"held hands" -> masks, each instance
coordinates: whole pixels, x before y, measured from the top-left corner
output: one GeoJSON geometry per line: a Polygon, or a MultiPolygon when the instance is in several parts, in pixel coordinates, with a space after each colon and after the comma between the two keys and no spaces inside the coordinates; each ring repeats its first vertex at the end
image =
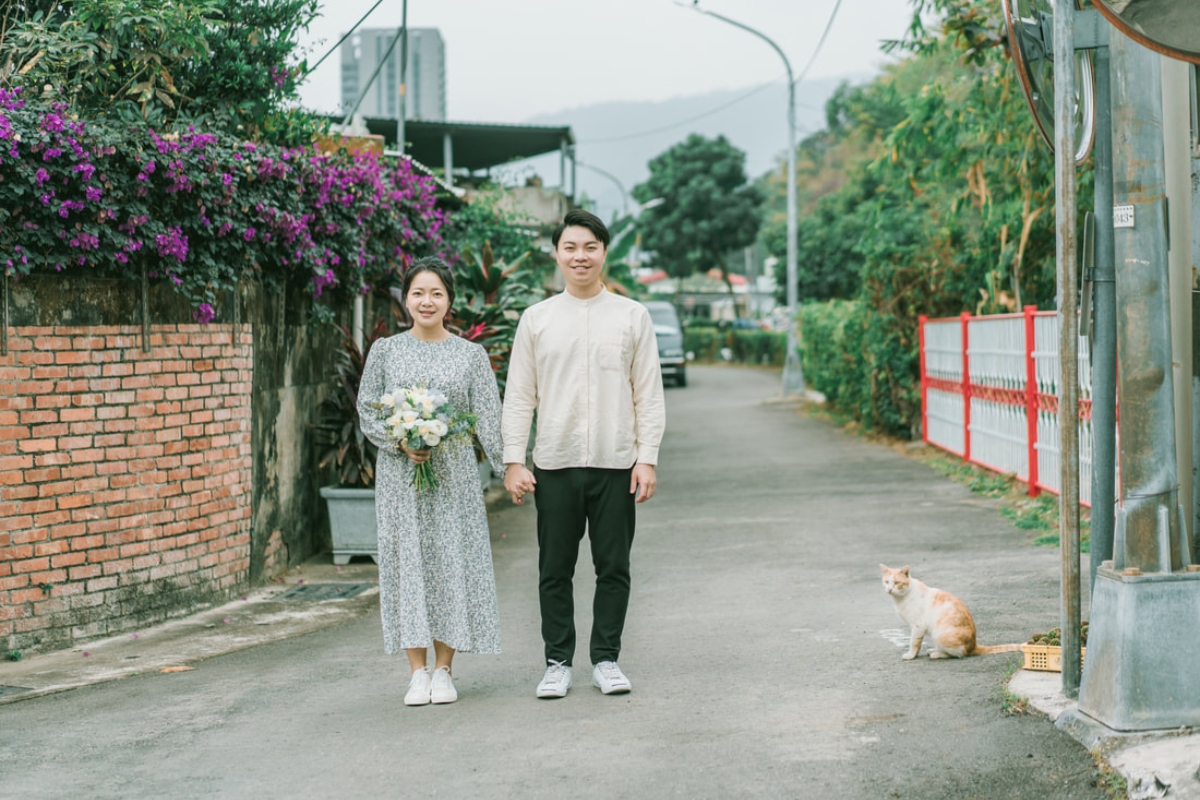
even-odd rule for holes
{"type": "Polygon", "coordinates": [[[507,465],[504,481],[505,490],[509,493],[513,503],[519,505],[524,504],[524,495],[535,492],[536,480],[532,473],[522,464],[511,463],[507,465]]]}
{"type": "Polygon", "coordinates": [[[631,477],[630,494],[636,493],[635,503],[645,503],[655,494],[657,482],[655,466],[638,462],[633,468],[631,477]]]}
{"type": "Polygon", "coordinates": [[[414,464],[421,464],[427,462],[431,456],[432,451],[428,449],[411,450],[406,441],[401,440],[399,444],[399,449],[407,455],[414,464]]]}

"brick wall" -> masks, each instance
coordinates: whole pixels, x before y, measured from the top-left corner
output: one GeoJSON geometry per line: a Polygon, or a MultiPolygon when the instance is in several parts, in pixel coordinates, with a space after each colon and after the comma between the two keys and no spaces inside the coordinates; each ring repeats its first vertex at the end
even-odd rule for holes
{"type": "Polygon", "coordinates": [[[248,582],[251,522],[251,414],[253,338],[247,326],[153,325],[149,351],[143,351],[140,326],[10,327],[8,356],[0,355],[0,641],[12,649],[47,649],[68,646],[78,640],[113,634],[187,612],[198,604],[224,599],[248,582]]]}

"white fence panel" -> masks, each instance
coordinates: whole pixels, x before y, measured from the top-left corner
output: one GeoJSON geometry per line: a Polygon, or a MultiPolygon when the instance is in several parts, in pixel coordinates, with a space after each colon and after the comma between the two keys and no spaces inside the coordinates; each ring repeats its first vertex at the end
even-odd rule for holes
{"type": "MultiPolygon", "coordinates": [[[[1009,400],[1017,392],[1023,393],[1026,378],[1024,316],[1006,316],[987,319],[971,319],[968,330],[969,375],[973,386],[1003,391],[1009,400]]],[[[1000,472],[1014,474],[1023,480],[1028,480],[1028,428],[1024,406],[988,397],[973,388],[971,400],[970,430],[972,460],[1000,472]]]]}
{"type": "Polygon", "coordinates": [[[932,443],[961,456],[965,451],[964,422],[964,405],[962,395],[930,388],[926,397],[927,438],[932,443]]]}
{"type": "Polygon", "coordinates": [[[925,328],[925,364],[927,374],[932,377],[950,381],[961,381],[963,376],[962,326],[960,320],[928,322],[925,328]]]}

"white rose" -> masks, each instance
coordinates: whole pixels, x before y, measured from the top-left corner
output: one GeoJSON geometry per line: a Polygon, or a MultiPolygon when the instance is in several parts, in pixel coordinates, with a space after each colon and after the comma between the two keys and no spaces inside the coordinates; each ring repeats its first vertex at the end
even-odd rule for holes
{"type": "Polygon", "coordinates": [[[448,427],[444,422],[434,419],[436,420],[431,421],[430,426],[431,431],[438,437],[444,437],[448,432],[448,427]]]}
{"type": "Polygon", "coordinates": [[[431,433],[425,435],[424,438],[427,447],[433,447],[438,445],[441,441],[441,437],[437,435],[431,433]]]}

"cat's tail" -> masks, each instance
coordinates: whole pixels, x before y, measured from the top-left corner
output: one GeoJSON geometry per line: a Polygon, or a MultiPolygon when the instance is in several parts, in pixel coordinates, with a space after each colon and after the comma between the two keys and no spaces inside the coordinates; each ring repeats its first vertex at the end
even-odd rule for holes
{"type": "Polygon", "coordinates": [[[969,655],[973,656],[988,655],[1020,651],[1022,644],[1004,644],[1006,645],[986,646],[976,645],[969,655]]]}

